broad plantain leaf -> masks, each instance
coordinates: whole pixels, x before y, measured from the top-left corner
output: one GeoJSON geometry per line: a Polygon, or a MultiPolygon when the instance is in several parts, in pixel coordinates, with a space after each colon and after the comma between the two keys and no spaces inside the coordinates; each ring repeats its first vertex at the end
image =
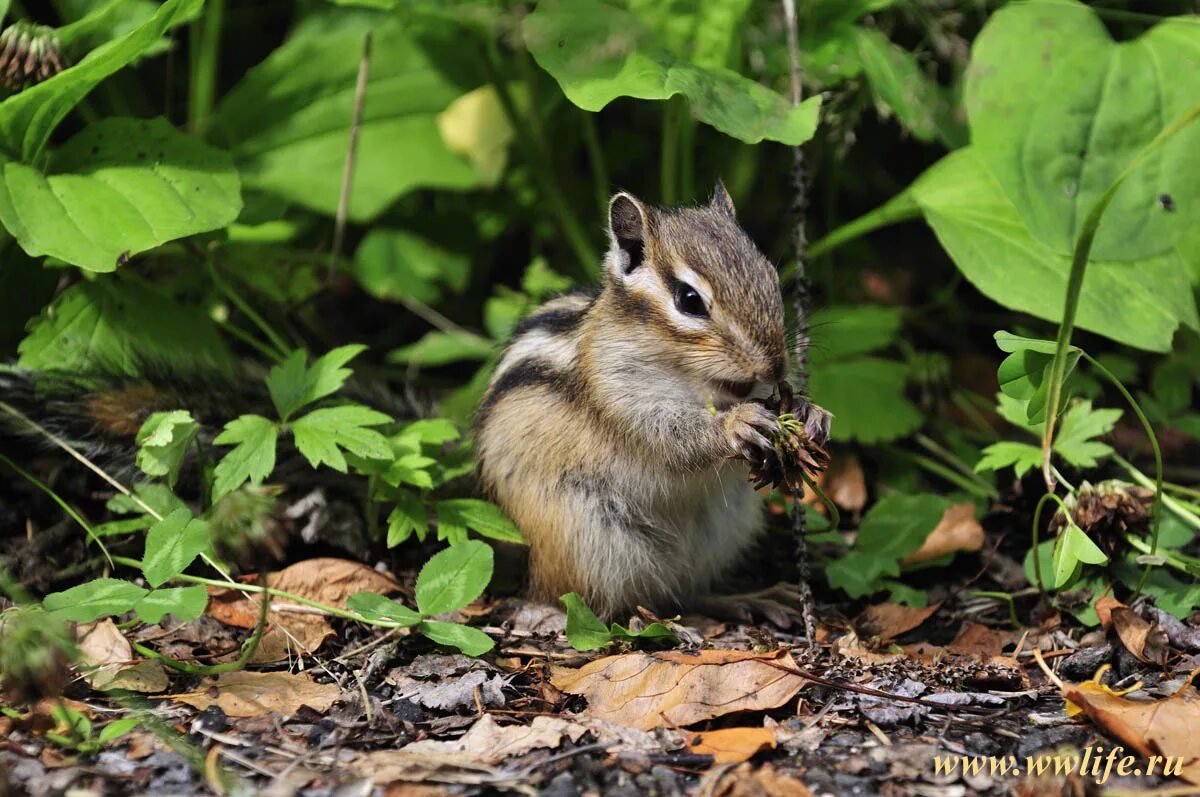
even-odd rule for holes
{"type": "Polygon", "coordinates": [[[431,616],[460,609],[480,596],[491,580],[493,568],[493,553],[490,546],[478,540],[468,540],[459,544],[451,546],[434,555],[422,568],[418,576],[415,591],[417,606],[422,615],[431,616]]]}
{"type": "Polygon", "coordinates": [[[153,590],[134,605],[133,610],[143,622],[154,624],[159,623],[168,613],[179,622],[186,622],[198,619],[203,614],[208,602],[208,592],[204,586],[191,586],[189,587],[176,587],[153,590]]]}
{"type": "Polygon", "coordinates": [[[157,587],[183,572],[199,554],[210,545],[209,526],[202,520],[195,518],[187,508],[177,510],[151,526],[146,538],[142,569],[147,582],[153,587],[157,587]]]}
{"type": "Polygon", "coordinates": [[[369,620],[380,620],[406,627],[418,624],[421,620],[421,615],[411,609],[396,601],[379,594],[370,592],[358,592],[348,598],[346,606],[352,611],[356,612],[369,620]]]}
{"type": "Polygon", "coordinates": [[[126,581],[110,578],[99,578],[61,592],[53,593],[46,596],[42,604],[48,613],[59,619],[81,622],[91,622],[103,617],[119,615],[129,611],[148,594],[148,590],[126,581]]]}
{"type": "Polygon", "coordinates": [[[478,629],[452,622],[426,620],[421,622],[419,629],[422,634],[436,643],[457,648],[462,652],[471,656],[479,656],[494,648],[494,641],[486,634],[478,629]]]}

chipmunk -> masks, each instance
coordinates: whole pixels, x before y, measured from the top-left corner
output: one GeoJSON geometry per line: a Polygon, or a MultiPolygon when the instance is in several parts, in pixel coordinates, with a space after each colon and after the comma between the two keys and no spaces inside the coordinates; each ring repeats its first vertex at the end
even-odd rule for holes
{"type": "MultiPolygon", "coordinates": [[[[788,345],[778,273],[738,224],[729,194],[719,183],[708,206],[667,210],[650,207],[628,193],[616,193],[608,208],[609,238],[602,288],[571,293],[547,301],[519,323],[497,366],[476,415],[474,434],[482,486],[525,533],[531,548],[531,596],[549,603],[574,590],[605,619],[642,605],[659,610],[687,607],[740,617],[751,609],[775,618],[796,609],[795,593],[784,588],[722,600],[708,596],[715,582],[747,550],[762,527],[762,502],[746,478],[756,451],[768,449],[778,418],[760,402],[787,373],[788,345]]],[[[830,414],[806,401],[799,416],[818,446],[828,437],[830,414]]]]}

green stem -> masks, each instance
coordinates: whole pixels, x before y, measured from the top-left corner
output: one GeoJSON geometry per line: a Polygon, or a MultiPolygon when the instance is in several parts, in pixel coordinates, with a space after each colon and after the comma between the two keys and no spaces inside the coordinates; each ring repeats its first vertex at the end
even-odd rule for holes
{"type": "Polygon", "coordinates": [[[833,230],[817,241],[808,246],[808,259],[815,259],[845,244],[877,229],[888,225],[920,216],[921,210],[917,203],[905,194],[901,194],[884,205],[833,230]]]}
{"type": "Polygon", "coordinates": [[[597,195],[598,207],[602,217],[607,214],[610,189],[610,182],[604,155],[593,114],[589,112],[580,110],[580,117],[582,121],[583,137],[588,156],[597,195]]]}
{"type": "MultiPolygon", "coordinates": [[[[830,530],[837,531],[840,527],[840,513],[836,505],[819,485],[806,473],[801,470],[801,476],[806,485],[820,498],[829,513],[830,530]]],[[[794,512],[803,512],[804,508],[800,501],[802,494],[794,492],[794,512]]]]}
{"type": "Polygon", "coordinates": [[[531,124],[519,111],[500,69],[500,59],[495,40],[489,37],[487,43],[487,57],[484,61],[490,81],[509,121],[517,134],[517,142],[526,159],[546,205],[555,217],[578,261],[578,276],[590,279],[599,273],[598,259],[587,234],[579,221],[573,214],[550,165],[549,148],[537,125],[531,124]]]}
{"type": "Polygon", "coordinates": [[[989,486],[985,487],[972,480],[965,478],[957,472],[926,456],[890,447],[889,451],[894,455],[906,460],[951,483],[968,493],[977,497],[987,499],[993,497],[994,489],[989,486]]]}
{"type": "Polygon", "coordinates": [[[222,329],[231,335],[257,351],[258,353],[271,360],[277,360],[279,356],[276,351],[266,344],[256,338],[251,334],[229,321],[226,320],[217,322],[222,329]]]}
{"type": "Polygon", "coordinates": [[[686,102],[681,99],[683,107],[680,116],[679,175],[680,195],[685,202],[695,201],[695,137],[696,123],[686,102]]]}
{"type": "Polygon", "coordinates": [[[935,455],[940,457],[948,464],[964,476],[977,484],[986,491],[988,496],[994,500],[999,498],[999,494],[995,487],[987,482],[953,453],[926,435],[919,433],[914,437],[917,443],[935,455]]]}
{"type": "Polygon", "coordinates": [[[1200,489],[1198,489],[1182,485],[1166,482],[1164,480],[1163,487],[1167,490],[1191,497],[1200,497],[1200,489]]]}
{"type": "Polygon", "coordinates": [[[1050,469],[1051,451],[1059,407],[1061,403],[1068,357],[1080,296],[1091,248],[1102,217],[1117,191],[1128,176],[1145,162],[1153,152],[1167,140],[1200,116],[1200,102],[1181,117],[1165,128],[1127,165],[1090,210],[1079,233],[1072,255],[1072,263],[1067,285],[1064,309],[1056,341],[1055,354],[1050,366],[1046,399],[1045,428],[1042,441],[1043,457],[1043,476],[1048,489],[1053,490],[1054,479],[1050,469]]]}
{"type": "Polygon", "coordinates": [[[1064,513],[1068,511],[1062,499],[1053,492],[1047,492],[1039,500],[1035,509],[1032,530],[1032,551],[1036,584],[1042,596],[1046,597],[1047,593],[1044,584],[1040,563],[1040,521],[1043,508],[1047,500],[1053,500],[1057,502],[1064,513]]]}
{"type": "Polygon", "coordinates": [[[680,161],[679,146],[680,141],[679,126],[681,97],[672,97],[664,104],[660,148],[660,199],[664,206],[672,206],[677,204],[678,169],[680,161]]]}
{"type": "Polygon", "coordinates": [[[223,278],[220,274],[219,267],[210,259],[208,264],[210,273],[215,286],[264,334],[276,351],[273,359],[280,361],[286,358],[290,348],[283,339],[248,302],[237,293],[223,278]]]}
{"type": "Polygon", "coordinates": [[[194,134],[203,136],[215,103],[219,60],[220,39],[226,0],[208,0],[200,17],[193,22],[189,29],[189,41],[190,63],[188,109],[188,128],[194,134]]]}
{"type": "MultiPolygon", "coordinates": [[[[174,670],[197,675],[212,675],[227,672],[235,672],[244,669],[257,651],[266,628],[270,602],[270,598],[268,594],[260,602],[259,614],[253,634],[244,645],[240,656],[235,661],[209,665],[198,665],[176,660],[136,642],[132,645],[140,654],[157,660],[174,670]]],[[[265,570],[260,573],[259,587],[266,590],[266,575],[265,570]]]]}
{"type": "Polygon", "coordinates": [[[1003,601],[1007,604],[1011,624],[1015,628],[1020,628],[1020,623],[1016,613],[1015,605],[1015,601],[1012,595],[1004,592],[992,591],[968,591],[966,594],[973,597],[985,598],[1003,601]]]}
{"type": "MultiPolygon", "coordinates": [[[[1189,509],[1187,504],[1179,501],[1171,496],[1164,494],[1162,498],[1162,504],[1195,529],[1200,530],[1200,516],[1189,509]]],[[[1130,473],[1135,482],[1145,487],[1154,487],[1154,482],[1137,468],[1118,454],[1114,454],[1113,458],[1130,473]]]]}
{"type": "Polygon", "coordinates": [[[1150,547],[1142,540],[1132,534],[1128,534],[1124,537],[1129,545],[1145,554],[1161,558],[1164,564],[1194,577],[1200,575],[1200,569],[1197,565],[1197,560],[1190,557],[1185,557],[1174,552],[1169,551],[1164,554],[1155,554],[1150,551],[1150,547]]]}
{"type": "Polygon", "coordinates": [[[21,468],[5,455],[0,454],[0,462],[4,463],[20,476],[46,494],[74,521],[81,526],[88,536],[100,548],[111,568],[114,561],[103,542],[90,525],[63,499],[54,491],[31,474],[21,468]]]}

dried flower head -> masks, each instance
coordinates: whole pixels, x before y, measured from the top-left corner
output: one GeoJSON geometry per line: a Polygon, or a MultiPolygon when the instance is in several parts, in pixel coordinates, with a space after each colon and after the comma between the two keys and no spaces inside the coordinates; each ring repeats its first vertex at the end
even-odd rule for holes
{"type": "Polygon", "coordinates": [[[751,478],[757,488],[769,485],[782,487],[795,494],[802,494],[804,476],[812,477],[824,470],[829,464],[829,456],[822,446],[810,436],[803,422],[793,412],[795,401],[790,386],[781,382],[778,386],[778,397],[770,402],[778,414],[779,430],[773,441],[773,449],[761,452],[761,461],[752,462],[751,478]]]}
{"type": "MultiPolygon", "coordinates": [[[[1130,533],[1143,538],[1149,534],[1155,490],[1116,480],[1109,480],[1094,485],[1084,482],[1075,494],[1064,501],[1075,524],[1092,538],[1110,557],[1126,548],[1125,535],[1130,533]]],[[[1060,530],[1067,524],[1061,508],[1053,519],[1053,529],[1060,530]]]]}
{"type": "Polygon", "coordinates": [[[19,91],[26,87],[46,80],[64,70],[68,64],[56,31],[52,28],[19,20],[5,29],[0,35],[0,82],[13,91],[19,91]]]}

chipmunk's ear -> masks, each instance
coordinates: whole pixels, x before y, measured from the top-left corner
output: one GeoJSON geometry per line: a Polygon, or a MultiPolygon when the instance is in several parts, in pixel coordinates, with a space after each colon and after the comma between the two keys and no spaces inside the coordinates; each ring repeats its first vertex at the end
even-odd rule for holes
{"type": "Polygon", "coordinates": [[[735,218],[736,214],[733,202],[722,181],[718,179],[713,192],[709,205],[711,209],[731,218],[735,218]]]}
{"type": "Polygon", "coordinates": [[[609,254],[610,265],[616,278],[630,274],[642,264],[649,223],[647,208],[638,200],[628,193],[622,192],[615,195],[609,203],[609,226],[613,245],[609,254]]]}

